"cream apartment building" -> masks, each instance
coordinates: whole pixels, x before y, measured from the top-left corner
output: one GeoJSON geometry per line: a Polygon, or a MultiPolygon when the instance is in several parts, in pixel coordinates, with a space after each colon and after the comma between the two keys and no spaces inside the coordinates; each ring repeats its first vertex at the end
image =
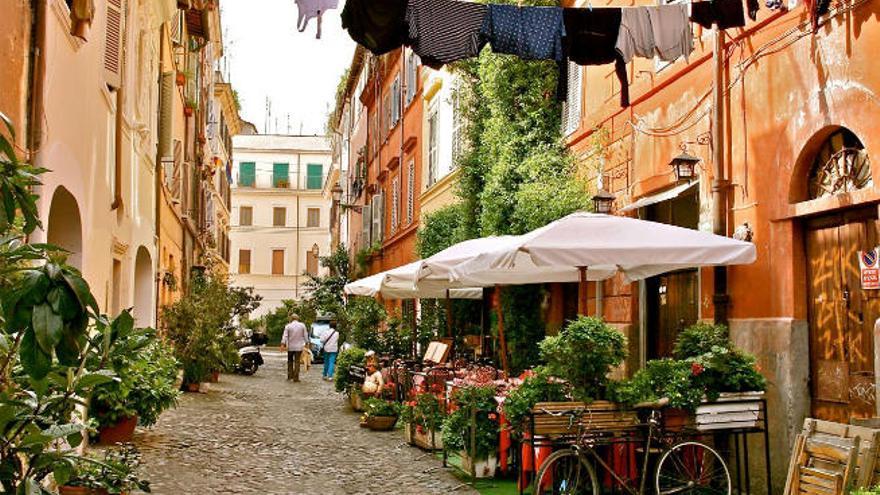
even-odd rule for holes
{"type": "Polygon", "coordinates": [[[279,307],[283,300],[308,297],[307,273],[322,274],[325,269],[319,266],[319,257],[329,254],[331,237],[330,230],[331,200],[324,191],[332,161],[330,140],[324,136],[238,135],[233,138],[232,202],[230,239],[232,280],[235,285],[253,287],[264,300],[252,317],[259,317],[279,307]]]}

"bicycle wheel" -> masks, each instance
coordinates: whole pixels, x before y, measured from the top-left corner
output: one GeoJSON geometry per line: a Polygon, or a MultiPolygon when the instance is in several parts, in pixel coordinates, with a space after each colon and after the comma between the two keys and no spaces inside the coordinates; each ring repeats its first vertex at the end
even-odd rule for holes
{"type": "Polygon", "coordinates": [[[554,453],[545,460],[538,472],[535,481],[534,495],[599,495],[598,481],[593,466],[582,456],[573,450],[562,450],[554,453]]]}
{"type": "Polygon", "coordinates": [[[687,494],[714,495],[730,495],[732,490],[730,474],[725,461],[715,450],[704,444],[697,442],[683,442],[674,446],[663,454],[658,464],[657,469],[655,486],[657,495],[687,494]]]}

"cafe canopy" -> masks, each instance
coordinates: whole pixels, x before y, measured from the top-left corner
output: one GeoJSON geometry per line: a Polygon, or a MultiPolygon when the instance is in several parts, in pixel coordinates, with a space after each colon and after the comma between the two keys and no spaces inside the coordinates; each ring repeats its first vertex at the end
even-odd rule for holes
{"type": "Polygon", "coordinates": [[[422,287],[416,287],[412,281],[419,262],[414,262],[355,281],[345,285],[344,292],[349,295],[374,297],[379,294],[388,299],[440,298],[463,299],[482,299],[482,288],[451,288],[446,284],[427,284],[422,287]]]}

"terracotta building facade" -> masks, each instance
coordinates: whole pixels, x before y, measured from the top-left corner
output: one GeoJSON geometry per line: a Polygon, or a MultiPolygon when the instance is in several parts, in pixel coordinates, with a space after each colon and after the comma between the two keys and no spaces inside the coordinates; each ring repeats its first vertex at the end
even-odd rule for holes
{"type": "MultiPolygon", "coordinates": [[[[849,423],[850,418],[877,415],[874,323],[880,316],[880,291],[861,289],[858,253],[876,248],[880,169],[870,153],[880,145],[880,67],[870,61],[880,38],[877,4],[856,1],[836,4],[813,31],[808,10],[801,2],[785,12],[763,9],[745,28],[727,30],[714,54],[715,33],[695,26],[696,50],[688,59],[669,64],[638,59],[629,65],[631,107],[619,108],[619,86],[611,66],[569,69],[570,86],[576,87],[563,116],[568,145],[584,165],[598,165],[597,185],[615,195],[615,212],[712,232],[720,225],[722,234],[754,241],[759,252],[756,264],[727,268],[727,320],[736,343],[757,356],[762,370],[768,378],[772,452],[787,453],[806,416],[849,423]],[[684,151],[699,159],[696,181],[678,182],[669,162],[684,151]],[[713,118],[713,82],[719,67],[722,110],[713,118]]],[[[630,285],[616,279],[603,284],[593,306],[630,336],[634,368],[649,358],[666,356],[680,328],[699,320],[713,320],[719,302],[713,269],[676,272],[630,285]]],[[[775,485],[780,490],[788,455],[774,456],[775,485]]],[[[613,2],[613,6],[631,6],[632,2],[613,2]]]]}

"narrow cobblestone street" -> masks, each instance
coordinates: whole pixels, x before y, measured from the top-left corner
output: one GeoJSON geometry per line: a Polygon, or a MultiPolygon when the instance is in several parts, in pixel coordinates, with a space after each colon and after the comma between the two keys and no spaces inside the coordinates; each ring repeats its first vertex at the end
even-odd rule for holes
{"type": "MultiPolygon", "coordinates": [[[[398,493],[415,494],[451,493],[461,483],[442,468],[440,461],[415,448],[404,445],[401,431],[373,432],[359,427],[357,414],[346,408],[330,382],[320,380],[320,366],[313,367],[299,385],[284,381],[285,358],[280,352],[264,351],[265,365],[253,376],[224,375],[219,384],[211,384],[208,394],[184,394],[178,408],[164,414],[155,428],[138,433],[135,441],[143,452],[146,476],[152,482],[153,494],[201,493],[378,494],[398,493]]],[[[474,493],[466,486],[454,493],[474,493]]]]}

